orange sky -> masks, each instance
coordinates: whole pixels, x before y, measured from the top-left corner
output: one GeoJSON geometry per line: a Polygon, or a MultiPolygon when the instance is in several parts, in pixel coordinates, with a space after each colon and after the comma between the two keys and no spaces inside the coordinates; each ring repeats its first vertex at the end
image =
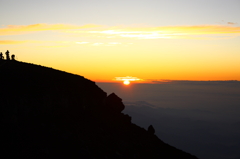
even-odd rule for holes
{"type": "Polygon", "coordinates": [[[113,3],[107,0],[101,1],[107,3],[101,3],[95,0],[97,7],[87,3],[83,3],[70,0],[68,3],[49,0],[47,8],[38,1],[28,1],[28,7],[19,3],[12,3],[4,0],[0,2],[3,7],[0,13],[10,13],[2,17],[0,23],[0,52],[5,53],[8,49],[11,54],[15,54],[17,60],[46,66],[81,75],[89,79],[96,81],[113,81],[117,77],[124,77],[129,76],[138,78],[142,81],[167,80],[240,80],[240,33],[239,18],[240,12],[238,6],[240,1],[228,1],[228,3],[221,1],[215,1],[227,7],[214,6],[217,3],[209,2],[208,4],[186,0],[179,3],[176,8],[173,2],[159,1],[142,1],[137,4],[127,1],[113,3]],[[96,13],[91,12],[93,8],[99,11],[96,13]],[[79,8],[75,6],[85,6],[79,8]],[[193,12],[190,8],[195,8],[193,12]],[[131,5],[135,7],[126,7],[131,5]]]}

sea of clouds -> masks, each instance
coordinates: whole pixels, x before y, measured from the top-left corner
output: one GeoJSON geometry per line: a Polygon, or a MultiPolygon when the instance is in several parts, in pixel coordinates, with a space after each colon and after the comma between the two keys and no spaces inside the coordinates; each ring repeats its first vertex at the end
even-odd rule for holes
{"type": "Polygon", "coordinates": [[[195,155],[201,159],[240,159],[240,82],[236,81],[207,81],[203,82],[199,81],[177,81],[158,84],[133,84],[126,86],[119,83],[97,83],[97,85],[109,94],[113,92],[123,99],[125,107],[124,113],[132,116],[132,122],[147,129],[148,125],[153,125],[156,131],[156,135],[165,142],[175,147],[195,155]]]}

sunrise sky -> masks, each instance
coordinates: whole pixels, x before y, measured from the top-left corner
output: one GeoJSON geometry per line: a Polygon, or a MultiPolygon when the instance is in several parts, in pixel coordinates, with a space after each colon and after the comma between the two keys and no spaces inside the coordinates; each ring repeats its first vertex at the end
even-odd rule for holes
{"type": "Polygon", "coordinates": [[[141,79],[140,81],[173,80],[240,80],[240,0],[120,0],[48,0],[44,1],[34,0],[0,0],[0,52],[5,53],[7,49],[11,54],[15,54],[17,60],[51,67],[83,76],[94,81],[111,81],[117,77],[122,77],[129,76],[141,79]]]}

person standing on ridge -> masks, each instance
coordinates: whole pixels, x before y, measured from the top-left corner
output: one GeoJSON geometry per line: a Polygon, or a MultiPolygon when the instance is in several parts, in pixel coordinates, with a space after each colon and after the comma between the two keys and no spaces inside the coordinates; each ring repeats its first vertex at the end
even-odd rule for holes
{"type": "Polygon", "coordinates": [[[11,55],[11,60],[14,61],[15,61],[15,55],[13,55],[15,54],[11,55]]]}
{"type": "Polygon", "coordinates": [[[3,60],[4,58],[2,52],[0,52],[0,60],[3,60]]]}
{"type": "Polygon", "coordinates": [[[6,60],[10,60],[9,51],[7,50],[5,54],[6,54],[6,60]]]}

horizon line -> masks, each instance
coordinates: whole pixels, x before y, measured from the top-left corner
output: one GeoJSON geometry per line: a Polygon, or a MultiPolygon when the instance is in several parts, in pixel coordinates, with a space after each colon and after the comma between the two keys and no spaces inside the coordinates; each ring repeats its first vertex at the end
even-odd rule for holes
{"type": "MultiPolygon", "coordinates": [[[[131,82],[131,84],[164,84],[178,82],[240,82],[239,80],[158,80],[156,81],[155,79],[155,81],[135,82],[131,82]]],[[[122,83],[122,81],[115,81],[101,80],[99,81],[97,80],[93,82],[98,83],[122,83]]]]}

